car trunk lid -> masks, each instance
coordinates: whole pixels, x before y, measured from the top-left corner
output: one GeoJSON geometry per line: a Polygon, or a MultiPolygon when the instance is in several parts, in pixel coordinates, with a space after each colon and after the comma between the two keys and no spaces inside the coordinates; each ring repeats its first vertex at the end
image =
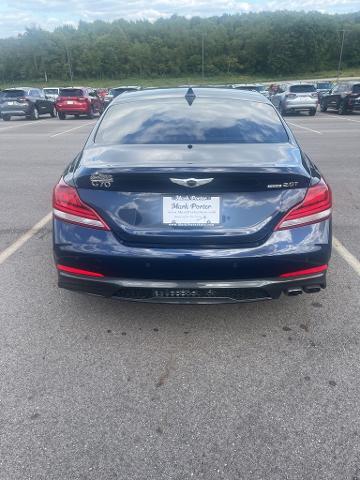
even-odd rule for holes
{"type": "Polygon", "coordinates": [[[272,232],[284,212],[303,199],[311,177],[303,164],[299,148],[290,144],[252,145],[194,145],[191,149],[184,145],[137,145],[94,147],[84,150],[81,166],[76,171],[75,184],[82,200],[97,210],[122,242],[137,245],[215,246],[228,245],[252,246],[264,242],[272,232]]]}

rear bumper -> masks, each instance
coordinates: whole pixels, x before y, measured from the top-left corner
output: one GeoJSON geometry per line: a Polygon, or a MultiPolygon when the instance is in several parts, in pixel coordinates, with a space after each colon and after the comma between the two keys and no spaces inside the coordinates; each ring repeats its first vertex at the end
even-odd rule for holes
{"type": "Polygon", "coordinates": [[[77,226],[54,219],[53,227],[55,263],[65,266],[102,274],[104,277],[90,277],[59,271],[59,287],[77,290],[94,294],[131,300],[159,302],[212,303],[220,301],[249,301],[278,298],[282,292],[289,293],[288,288],[299,288],[301,292],[312,286],[320,286],[317,291],[326,286],[325,273],[302,277],[281,278],[282,274],[315,267],[329,263],[331,252],[331,221],[327,220],[314,224],[288,230],[274,232],[264,244],[250,248],[144,248],[129,246],[119,241],[112,232],[77,226]],[[207,294],[204,290],[225,289],[219,292],[207,294]],[[123,289],[138,290],[130,292],[123,289]],[[238,290],[226,292],[231,289],[238,290]]]}
{"type": "Polygon", "coordinates": [[[291,296],[307,293],[315,293],[326,287],[326,273],[315,274],[291,279],[275,278],[250,280],[208,281],[193,280],[189,281],[169,281],[109,278],[87,278],[58,271],[58,285],[62,288],[125,301],[148,303],[173,303],[194,304],[241,303],[275,299],[279,298],[282,293],[291,296]]]}
{"type": "Polygon", "coordinates": [[[31,111],[31,107],[30,106],[26,106],[23,108],[1,108],[0,113],[1,117],[2,115],[19,116],[23,116],[30,115],[31,111]]]}
{"type": "Polygon", "coordinates": [[[88,114],[90,110],[90,108],[88,107],[84,107],[84,108],[77,106],[71,107],[65,106],[67,107],[60,107],[56,106],[56,108],[57,112],[71,115],[72,114],[88,114]]]}
{"type": "Polygon", "coordinates": [[[298,103],[287,101],[284,104],[284,108],[287,110],[298,111],[305,110],[316,109],[318,104],[317,100],[313,102],[308,102],[298,103]]]}

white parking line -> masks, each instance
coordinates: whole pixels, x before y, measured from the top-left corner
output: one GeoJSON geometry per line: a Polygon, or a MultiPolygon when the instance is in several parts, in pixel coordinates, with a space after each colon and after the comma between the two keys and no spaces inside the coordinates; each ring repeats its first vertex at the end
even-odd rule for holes
{"type": "Polygon", "coordinates": [[[38,232],[51,220],[52,216],[52,212],[50,212],[38,222],[35,225],[8,247],[0,253],[0,265],[3,263],[12,255],[18,250],[30,239],[38,232]]]}
{"type": "Polygon", "coordinates": [[[351,122],[356,123],[360,123],[360,120],[356,120],[348,118],[342,117],[344,116],[327,115],[328,118],[333,118],[337,119],[351,122]]]}
{"type": "Polygon", "coordinates": [[[349,252],[343,244],[335,237],[333,237],[333,243],[334,247],[336,250],[349,265],[354,269],[356,273],[360,276],[360,262],[353,254],[349,252]]]}
{"type": "Polygon", "coordinates": [[[32,121],[34,122],[30,122],[22,123],[22,122],[16,125],[5,127],[0,127],[0,132],[6,131],[10,129],[18,128],[24,126],[36,125],[37,124],[41,122],[32,121]]]}
{"type": "Polygon", "coordinates": [[[286,122],[290,125],[292,125],[301,129],[307,130],[318,134],[321,135],[322,135],[322,132],[312,129],[311,128],[302,126],[288,121],[286,122]]]}
{"type": "Polygon", "coordinates": [[[79,126],[75,127],[65,131],[60,132],[49,136],[52,138],[65,134],[72,131],[76,130],[85,126],[93,125],[97,122],[91,122],[89,123],[83,124],[79,126]]]}

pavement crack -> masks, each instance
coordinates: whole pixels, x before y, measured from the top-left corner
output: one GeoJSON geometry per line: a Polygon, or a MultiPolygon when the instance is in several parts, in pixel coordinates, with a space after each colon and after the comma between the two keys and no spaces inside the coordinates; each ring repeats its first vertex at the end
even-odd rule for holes
{"type": "Polygon", "coordinates": [[[158,388],[162,386],[166,383],[169,378],[171,371],[174,367],[174,361],[172,356],[165,366],[165,370],[161,375],[159,378],[159,379],[156,384],[157,389],[158,388]]]}

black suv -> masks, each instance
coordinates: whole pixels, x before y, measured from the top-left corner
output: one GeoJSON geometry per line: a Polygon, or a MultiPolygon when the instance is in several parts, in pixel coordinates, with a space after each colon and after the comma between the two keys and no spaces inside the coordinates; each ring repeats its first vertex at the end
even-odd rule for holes
{"type": "Polygon", "coordinates": [[[0,117],[2,117],[4,121],[9,121],[12,116],[24,116],[29,119],[35,120],[39,118],[39,115],[50,114],[52,118],[56,116],[56,111],[53,100],[47,99],[42,89],[27,87],[23,87],[19,88],[12,88],[1,91],[0,102],[0,117]]]}
{"type": "Polygon", "coordinates": [[[325,112],[328,108],[337,110],[339,114],[343,115],[349,112],[360,110],[360,81],[355,82],[353,81],[351,82],[343,82],[339,83],[331,90],[329,94],[322,96],[320,102],[320,111],[325,112]]]}

